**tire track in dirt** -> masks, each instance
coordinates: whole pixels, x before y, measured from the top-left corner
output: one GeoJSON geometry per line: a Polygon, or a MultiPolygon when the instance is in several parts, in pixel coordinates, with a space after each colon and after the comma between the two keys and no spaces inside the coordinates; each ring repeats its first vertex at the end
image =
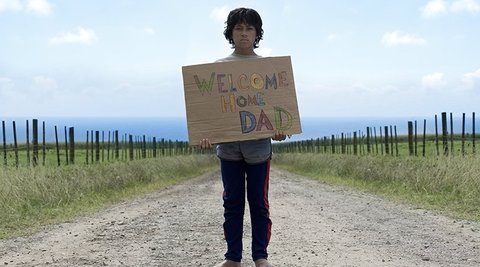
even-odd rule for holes
{"type": "MultiPolygon", "coordinates": [[[[271,243],[269,249],[271,262],[279,266],[480,266],[480,224],[464,221],[459,221],[427,211],[393,203],[378,197],[324,184],[272,168],[270,191],[271,216],[273,222],[271,243]]],[[[124,202],[97,213],[80,217],[70,222],[47,227],[34,235],[8,240],[0,241],[0,265],[9,266],[212,266],[221,260],[225,249],[223,238],[222,217],[221,183],[219,172],[214,172],[148,195],[124,202]]],[[[250,225],[248,214],[245,218],[244,266],[253,266],[250,257],[250,225]]]]}

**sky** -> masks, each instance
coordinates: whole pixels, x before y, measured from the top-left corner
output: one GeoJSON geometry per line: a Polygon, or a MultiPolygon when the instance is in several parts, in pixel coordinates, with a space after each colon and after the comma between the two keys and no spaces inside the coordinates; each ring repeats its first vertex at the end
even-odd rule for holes
{"type": "Polygon", "coordinates": [[[250,7],[258,11],[263,21],[264,36],[256,52],[263,56],[291,56],[300,117],[383,117],[428,116],[442,112],[467,113],[478,111],[480,101],[480,0],[311,0],[216,1],[84,0],[0,0],[0,117],[39,116],[92,117],[185,117],[185,109],[181,69],[185,65],[209,63],[233,53],[223,34],[228,11],[238,7],[250,7]]]}

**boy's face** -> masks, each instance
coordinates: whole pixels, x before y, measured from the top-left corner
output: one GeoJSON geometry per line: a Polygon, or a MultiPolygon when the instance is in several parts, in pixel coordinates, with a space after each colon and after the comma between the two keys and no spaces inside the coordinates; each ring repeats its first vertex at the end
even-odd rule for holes
{"type": "Polygon", "coordinates": [[[253,51],[253,45],[255,41],[256,35],[256,30],[254,26],[244,23],[237,23],[233,29],[232,36],[235,46],[235,48],[242,49],[252,49],[253,51]]]}

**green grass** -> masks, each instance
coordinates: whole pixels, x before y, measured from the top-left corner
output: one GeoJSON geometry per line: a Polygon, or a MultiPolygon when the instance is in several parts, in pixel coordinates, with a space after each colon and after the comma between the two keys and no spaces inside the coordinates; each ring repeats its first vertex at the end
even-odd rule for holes
{"type": "Polygon", "coordinates": [[[56,167],[45,167],[41,166],[33,167],[6,167],[0,168],[0,239],[8,238],[31,233],[43,225],[69,220],[82,213],[96,211],[120,200],[161,189],[171,185],[214,169],[217,165],[216,157],[209,155],[197,155],[195,156],[181,156],[95,164],[89,165],[81,164],[56,167]]]}
{"type": "Polygon", "coordinates": [[[480,159],[473,157],[417,157],[363,156],[322,154],[302,153],[293,153],[291,154],[277,154],[274,164],[282,169],[317,179],[326,183],[351,187],[360,190],[380,195],[393,200],[399,201],[423,208],[432,209],[446,213],[451,216],[458,218],[480,221],[480,159]]]}

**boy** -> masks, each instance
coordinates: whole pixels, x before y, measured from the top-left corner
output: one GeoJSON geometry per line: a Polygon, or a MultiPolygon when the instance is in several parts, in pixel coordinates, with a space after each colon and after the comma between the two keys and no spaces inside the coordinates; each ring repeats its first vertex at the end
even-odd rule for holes
{"type": "MultiPolygon", "coordinates": [[[[270,138],[217,144],[216,151],[221,163],[221,171],[224,190],[223,196],[225,221],[223,225],[227,248],[224,261],[214,267],[241,267],[242,251],[243,221],[245,206],[245,183],[247,190],[247,197],[250,209],[250,214],[252,226],[252,256],[256,267],[273,267],[267,260],[268,256],[267,249],[271,233],[271,222],[269,215],[268,193],[270,162],[272,150],[270,138]]],[[[234,50],[232,54],[225,58],[218,60],[217,62],[254,59],[260,57],[254,51],[263,36],[262,21],[260,16],[255,10],[247,8],[237,8],[230,12],[227,19],[224,34],[234,50]]],[[[283,132],[277,131],[271,139],[278,141],[285,140],[286,136],[283,132]]],[[[210,148],[211,144],[208,139],[203,139],[199,145],[203,148],[210,148]]]]}

